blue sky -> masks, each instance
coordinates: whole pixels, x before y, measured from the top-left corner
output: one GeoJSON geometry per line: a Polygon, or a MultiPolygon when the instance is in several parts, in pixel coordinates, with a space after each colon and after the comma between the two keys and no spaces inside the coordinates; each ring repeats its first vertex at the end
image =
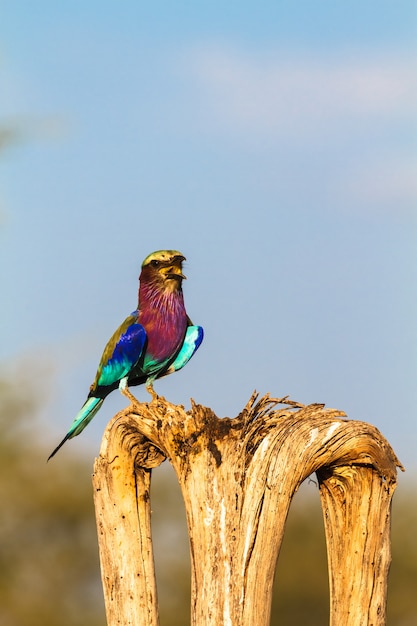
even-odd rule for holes
{"type": "MultiPolygon", "coordinates": [[[[2,363],[24,363],[28,377],[43,377],[48,403],[44,411],[51,445],[62,435],[84,399],[104,345],[116,326],[136,305],[137,279],[142,259],[155,248],[177,248],[187,256],[185,295],[190,318],[205,327],[205,342],[186,370],[159,383],[158,390],[173,401],[187,404],[190,395],[221,415],[237,415],[254,389],[307,403],[316,401],[345,410],[351,418],[372,422],[387,436],[403,463],[415,470],[416,443],[416,197],[417,20],[415,2],[362,2],[151,2],[0,2],[0,127],[12,128],[16,138],[0,152],[1,257],[3,302],[2,363]]],[[[79,445],[97,452],[105,421],[126,404],[115,392],[80,439],[70,443],[64,454],[76,454],[79,445]]],[[[144,390],[135,390],[139,398],[148,400],[144,390]]]]}

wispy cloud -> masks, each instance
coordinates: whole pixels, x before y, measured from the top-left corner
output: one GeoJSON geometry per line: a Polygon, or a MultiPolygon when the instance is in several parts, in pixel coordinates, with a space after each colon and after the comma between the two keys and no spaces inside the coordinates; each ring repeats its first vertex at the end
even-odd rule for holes
{"type": "Polygon", "coordinates": [[[206,108],[206,113],[210,112],[215,122],[233,132],[287,134],[296,128],[304,133],[316,134],[317,130],[333,122],[339,125],[345,121],[357,123],[370,118],[384,120],[395,117],[414,115],[417,108],[417,69],[410,59],[399,58],[386,54],[361,54],[322,58],[291,56],[283,51],[251,55],[244,52],[225,48],[208,46],[196,50],[192,56],[192,69],[195,81],[206,108]]]}
{"type": "MultiPolygon", "coordinates": [[[[323,57],[292,54],[285,50],[263,53],[246,51],[216,46],[207,46],[195,50],[187,59],[187,69],[193,85],[193,102],[200,115],[199,123],[223,141],[238,140],[241,145],[256,146],[257,154],[262,155],[263,165],[259,163],[260,177],[265,177],[265,164],[268,159],[281,163],[291,163],[288,167],[297,169],[296,176],[303,179],[303,188],[309,190],[310,197],[320,198],[330,206],[342,210],[415,212],[417,204],[417,136],[416,132],[417,110],[417,67],[414,58],[386,52],[367,51],[323,57]]],[[[282,180],[277,181],[276,174],[274,179],[282,192],[282,180]]]]}

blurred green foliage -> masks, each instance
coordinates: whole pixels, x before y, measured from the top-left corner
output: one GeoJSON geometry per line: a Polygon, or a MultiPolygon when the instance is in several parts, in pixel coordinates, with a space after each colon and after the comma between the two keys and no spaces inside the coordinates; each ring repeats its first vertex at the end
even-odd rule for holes
{"type": "Polygon", "coordinates": [[[36,429],[39,400],[35,389],[19,376],[20,382],[3,377],[0,381],[0,500],[2,504],[0,516],[0,623],[4,626],[80,626],[105,624],[102,593],[99,584],[99,565],[90,476],[91,462],[83,460],[62,464],[46,464],[46,448],[42,445],[36,429]]]}
{"type": "MultiPolygon", "coordinates": [[[[0,516],[0,623],[5,626],[102,626],[106,624],[101,586],[91,484],[92,458],[58,457],[46,465],[48,452],[42,440],[36,414],[41,403],[34,384],[22,383],[22,376],[9,377],[0,373],[0,500],[2,504],[0,516]]],[[[300,490],[293,503],[277,569],[271,622],[272,626],[322,625],[328,623],[328,585],[325,541],[317,485],[310,479],[300,490]]],[[[190,567],[185,518],[178,486],[171,467],[166,462],[153,473],[152,493],[153,529],[162,626],[183,626],[189,623],[190,567]]],[[[388,626],[409,626],[417,624],[417,499],[414,492],[400,488],[394,498],[393,533],[393,561],[389,583],[388,626]]]]}

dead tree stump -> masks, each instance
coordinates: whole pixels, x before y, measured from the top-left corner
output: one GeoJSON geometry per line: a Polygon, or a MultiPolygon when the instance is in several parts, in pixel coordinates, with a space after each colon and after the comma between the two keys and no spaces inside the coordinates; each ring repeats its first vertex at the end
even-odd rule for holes
{"type": "Polygon", "coordinates": [[[150,471],[166,458],[172,463],[181,487],[187,515],[192,571],[191,626],[265,626],[269,624],[274,574],[291,499],[304,479],[316,471],[319,482],[328,550],[331,602],[331,626],[381,626],[385,623],[387,580],[390,561],[390,505],[396,482],[396,468],[401,466],[390,446],[377,429],[366,423],[343,419],[344,413],[316,404],[305,406],[286,399],[258,398],[256,392],[238,417],[218,419],[209,408],[193,404],[189,412],[160,398],[147,405],[132,401],[131,406],[114,417],[104,434],[100,455],[96,460],[93,480],[102,574],[108,625],[156,626],[159,622],[150,525],[150,471]]]}

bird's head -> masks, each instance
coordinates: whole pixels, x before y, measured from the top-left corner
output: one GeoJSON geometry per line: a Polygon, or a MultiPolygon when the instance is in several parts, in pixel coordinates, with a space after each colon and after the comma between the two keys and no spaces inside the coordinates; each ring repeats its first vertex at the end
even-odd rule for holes
{"type": "Polygon", "coordinates": [[[146,257],[142,264],[142,269],[139,281],[153,284],[161,289],[173,292],[181,290],[182,280],[187,278],[182,272],[182,264],[185,259],[184,255],[180,252],[175,250],[161,250],[152,253],[146,257]]]}

